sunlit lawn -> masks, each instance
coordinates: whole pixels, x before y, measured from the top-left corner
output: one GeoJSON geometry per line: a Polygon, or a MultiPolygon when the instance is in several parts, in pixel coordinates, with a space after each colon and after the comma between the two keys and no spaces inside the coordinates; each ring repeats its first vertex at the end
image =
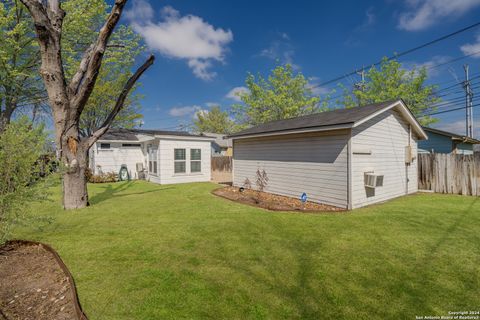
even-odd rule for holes
{"type": "Polygon", "coordinates": [[[46,242],[56,248],[75,277],[83,309],[90,319],[199,319],[415,319],[415,315],[442,315],[449,311],[478,309],[480,293],[480,202],[478,198],[427,194],[404,197],[384,204],[340,214],[312,214],[271,212],[235,203],[209,194],[217,185],[206,183],[162,186],[144,182],[89,185],[92,206],[82,210],[65,212],[59,208],[60,190],[56,188],[53,201],[34,206],[40,213],[55,217],[54,222],[41,231],[34,227],[17,230],[15,237],[46,242]]]}

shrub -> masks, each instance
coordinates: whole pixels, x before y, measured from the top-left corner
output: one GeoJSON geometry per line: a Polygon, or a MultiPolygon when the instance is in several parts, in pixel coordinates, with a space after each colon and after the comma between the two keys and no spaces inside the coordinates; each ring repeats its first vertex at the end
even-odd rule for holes
{"type": "Polygon", "coordinates": [[[114,182],[118,181],[118,174],[114,172],[104,173],[102,173],[98,175],[94,175],[90,169],[87,169],[85,174],[87,178],[87,181],[91,183],[103,183],[114,182]]]}
{"type": "Polygon", "coordinates": [[[27,118],[22,118],[9,124],[0,136],[0,244],[3,244],[9,238],[12,228],[16,225],[21,224],[34,217],[29,217],[27,208],[28,203],[32,201],[45,199],[47,195],[47,189],[44,183],[47,180],[41,177],[46,172],[50,172],[43,167],[43,162],[40,160],[43,153],[46,140],[46,136],[43,126],[32,127],[27,118]]]}

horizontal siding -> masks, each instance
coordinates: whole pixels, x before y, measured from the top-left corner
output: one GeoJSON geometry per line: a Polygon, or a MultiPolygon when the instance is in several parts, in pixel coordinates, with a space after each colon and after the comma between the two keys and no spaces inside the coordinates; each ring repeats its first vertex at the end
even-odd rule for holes
{"type": "Polygon", "coordinates": [[[159,177],[151,176],[151,181],[158,182],[162,184],[184,183],[193,182],[199,182],[210,181],[211,177],[211,141],[192,141],[168,139],[160,139],[158,151],[159,159],[159,177]],[[174,148],[186,148],[186,174],[174,174],[174,148]],[[201,173],[190,173],[190,149],[201,149],[201,173]]]}
{"type": "Polygon", "coordinates": [[[118,173],[122,165],[126,165],[131,178],[134,179],[138,178],[136,170],[136,163],[144,163],[145,155],[142,147],[122,147],[122,143],[110,143],[110,149],[100,149],[100,144],[96,143],[91,149],[92,154],[93,153],[91,169],[96,174],[113,172],[118,173]]]}
{"type": "Polygon", "coordinates": [[[233,175],[233,182],[235,186],[243,186],[247,178],[255,189],[256,173],[258,169],[266,171],[269,180],[265,191],[277,194],[298,198],[303,192],[307,193],[309,200],[347,208],[347,143],[349,135],[347,131],[338,131],[334,133],[322,133],[275,136],[275,137],[234,140],[233,175]]]}
{"type": "MultiPolygon", "coordinates": [[[[410,193],[417,192],[417,163],[416,159],[411,165],[406,166],[405,161],[405,148],[408,144],[409,139],[408,124],[398,112],[394,110],[390,110],[372,119],[352,130],[352,190],[353,208],[357,208],[363,206],[387,200],[410,193]],[[368,171],[372,171],[377,174],[384,175],[383,186],[378,187],[373,190],[364,186],[364,173],[368,171]],[[355,150],[369,151],[372,154],[356,154],[355,150]],[[407,177],[409,182],[407,192],[407,177]]],[[[411,146],[414,156],[417,152],[417,144],[415,135],[412,134],[411,146]]]]}

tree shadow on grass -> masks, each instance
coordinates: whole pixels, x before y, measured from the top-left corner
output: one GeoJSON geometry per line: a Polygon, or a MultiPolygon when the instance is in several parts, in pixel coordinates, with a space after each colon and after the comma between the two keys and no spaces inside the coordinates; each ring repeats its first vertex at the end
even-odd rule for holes
{"type": "Polygon", "coordinates": [[[118,194],[127,190],[136,183],[132,181],[127,181],[129,182],[121,183],[109,184],[104,187],[102,187],[103,191],[94,195],[90,199],[90,204],[97,204],[108,199],[121,197],[133,195],[139,195],[158,192],[170,189],[174,189],[174,187],[168,186],[170,187],[165,187],[157,189],[144,191],[135,192],[131,192],[120,194],[118,194]]]}

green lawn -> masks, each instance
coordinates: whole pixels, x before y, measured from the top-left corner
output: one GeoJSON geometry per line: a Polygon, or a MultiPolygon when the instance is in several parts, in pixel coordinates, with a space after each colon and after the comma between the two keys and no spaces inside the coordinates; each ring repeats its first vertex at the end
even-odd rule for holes
{"type": "Polygon", "coordinates": [[[41,231],[34,227],[17,230],[15,237],[46,242],[56,248],[76,279],[82,306],[90,319],[286,319],[415,319],[415,315],[441,315],[450,311],[479,309],[480,285],[480,203],[479,198],[428,194],[404,197],[384,204],[340,214],[311,214],[271,212],[231,202],[211,195],[210,191],[219,186],[208,183],[163,186],[142,182],[89,185],[92,206],[83,210],[64,212],[59,208],[60,194],[57,189],[52,202],[36,205],[36,209],[55,218],[54,222],[41,231]]]}

